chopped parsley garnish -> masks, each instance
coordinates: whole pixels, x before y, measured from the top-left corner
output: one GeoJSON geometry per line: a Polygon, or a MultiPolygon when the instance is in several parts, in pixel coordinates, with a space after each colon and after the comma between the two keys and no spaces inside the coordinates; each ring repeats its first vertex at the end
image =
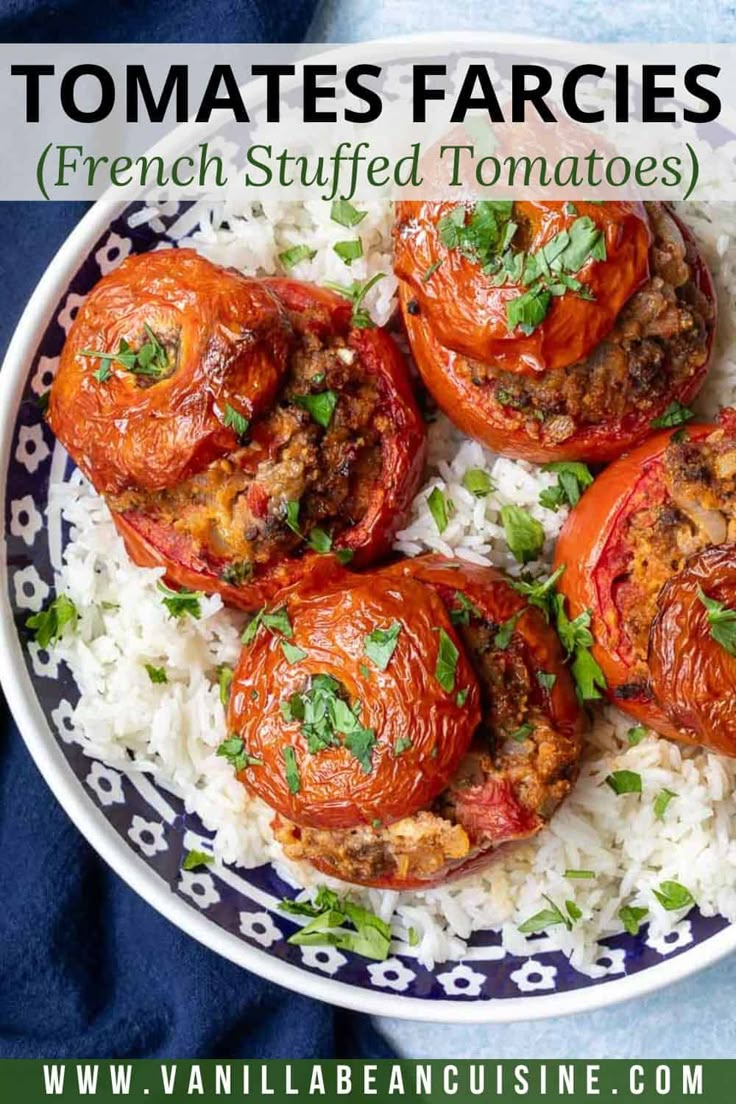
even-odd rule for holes
{"type": "Polygon", "coordinates": [[[558,481],[556,485],[541,492],[539,496],[539,501],[541,505],[548,509],[556,511],[562,506],[574,506],[579,502],[582,492],[593,483],[593,477],[587,465],[579,462],[560,461],[543,465],[543,470],[558,474],[558,481]]]}
{"type": "MultiPolygon", "coordinates": [[[[42,414],[45,414],[48,410],[51,392],[49,389],[38,395],[35,400],[36,405],[42,414]]],[[[96,372],[94,376],[98,376],[96,372]]]]}
{"type": "Polygon", "coordinates": [[[695,900],[691,892],[683,885],[675,881],[668,880],[661,883],[658,890],[653,890],[654,895],[665,910],[675,911],[695,905],[695,900]]]}
{"type": "Polygon", "coordinates": [[[413,746],[412,740],[408,737],[399,737],[394,741],[393,748],[393,753],[394,757],[397,757],[413,746]]]}
{"type": "Polygon", "coordinates": [[[524,610],[520,610],[504,622],[494,636],[494,646],[503,651],[507,650],[510,644],[518,622],[524,610]]]}
{"type": "Polygon", "coordinates": [[[589,610],[585,610],[571,621],[566,614],[564,597],[558,594],[556,598],[556,624],[559,637],[568,654],[574,654],[577,650],[590,648],[594,642],[592,634],[589,627],[591,622],[591,614],[589,610]]]}
{"type": "Polygon", "coordinates": [[[196,619],[201,617],[201,600],[204,596],[202,592],[196,591],[183,587],[178,591],[167,586],[163,582],[159,581],[156,586],[163,596],[161,600],[172,618],[181,618],[188,615],[196,619]]]}
{"type": "Polygon", "coordinates": [[[402,627],[399,621],[395,621],[387,628],[377,628],[364,637],[364,653],[380,670],[386,670],[397,645],[398,637],[402,627]]]}
{"type": "Polygon", "coordinates": [[[650,424],[652,428],[669,428],[683,425],[694,418],[694,412],[684,405],[677,401],[672,401],[663,413],[663,414],[651,420],[650,424]]]}
{"type": "Polygon", "coordinates": [[[338,394],[330,389],[322,392],[293,395],[290,400],[296,405],[307,411],[316,422],[324,428],[329,428],[338,400],[338,394]]]}
{"type": "Polygon", "coordinates": [[[234,673],[232,667],[224,663],[217,666],[217,672],[220,702],[226,708],[229,699],[230,691],[234,673]]]}
{"type": "Polygon", "coordinates": [[[444,262],[444,259],[439,259],[430,265],[424,272],[421,277],[421,282],[426,283],[431,277],[441,266],[444,262]]]}
{"type": "Polygon", "coordinates": [[[564,873],[564,877],[572,880],[585,879],[594,879],[596,876],[595,872],[591,870],[581,869],[567,869],[564,873]]]}
{"type": "Polygon", "coordinates": [[[462,689],[457,693],[456,698],[456,705],[461,708],[465,705],[470,691],[468,687],[462,689]]]}
{"type": "Polygon", "coordinates": [[[282,747],[282,756],[285,766],[285,776],[288,787],[291,794],[295,794],[299,792],[301,784],[295,749],[289,745],[282,747]]]}
{"type": "Polygon", "coordinates": [[[647,729],[641,725],[637,725],[630,728],[627,733],[627,740],[630,746],[637,746],[647,735],[647,729]]]}
{"type": "Polygon", "coordinates": [[[409,946],[414,947],[418,945],[420,941],[419,934],[414,927],[409,927],[408,932],[408,942],[409,946]]]}
{"type": "Polygon", "coordinates": [[[72,629],[76,626],[78,619],[78,611],[72,599],[67,594],[60,594],[50,602],[46,608],[28,617],[25,623],[27,628],[33,630],[35,642],[41,649],[46,649],[51,644],[60,639],[66,626],[69,625],[72,629]]]}
{"type": "Polygon", "coordinates": [[[288,663],[293,664],[300,662],[307,657],[307,652],[297,646],[290,643],[286,640],[281,640],[280,644],[283,653],[288,663]]]}
{"type": "Polygon", "coordinates": [[[612,789],[615,794],[620,795],[642,792],[642,782],[641,775],[637,772],[626,770],[617,770],[608,775],[605,780],[606,784],[612,789]]]}
{"type": "Polygon", "coordinates": [[[316,255],[316,251],[305,244],[299,244],[279,253],[278,258],[283,266],[290,269],[302,262],[306,260],[310,260],[316,255]]]}
{"type": "Polygon", "coordinates": [[[436,664],[435,677],[443,690],[451,694],[454,690],[457,665],[459,657],[459,652],[452,640],[444,629],[440,627],[439,632],[438,654],[436,664]]]}
{"type": "Polygon", "coordinates": [[[232,428],[238,440],[242,443],[247,434],[249,427],[249,421],[244,416],[228,403],[227,403],[224,410],[223,425],[227,428],[232,428]]]}
{"type": "Polygon", "coordinates": [[[230,585],[239,586],[252,577],[253,571],[253,565],[248,561],[239,561],[228,565],[221,573],[220,577],[222,581],[230,585]]]}
{"type": "Polygon", "coordinates": [[[332,549],[332,538],[327,532],[320,527],[315,526],[310,532],[307,538],[307,542],[308,546],[319,554],[326,554],[332,549]]]}
{"type": "Polygon", "coordinates": [[[110,352],[90,350],[81,350],[78,355],[89,358],[100,359],[100,366],[94,376],[103,383],[111,374],[110,366],[112,362],[118,363],[126,370],[134,374],[157,379],[162,377],[168,368],[168,356],[166,350],[150,327],[144,324],[147,339],[136,352],[124,338],[120,340],[117,352],[110,352]]]}
{"type": "Polygon", "coordinates": [[[513,505],[506,505],[501,508],[501,519],[505,532],[507,544],[512,554],[517,561],[523,564],[538,558],[544,545],[544,530],[540,522],[534,518],[523,508],[513,505]]]}
{"type": "Polygon", "coordinates": [[[590,651],[585,648],[578,648],[574,654],[571,670],[574,678],[578,695],[582,702],[600,699],[602,690],[608,688],[604,673],[590,651]]]}
{"type": "Polygon", "coordinates": [[[293,635],[293,629],[291,625],[286,607],[282,606],[270,612],[263,607],[256,613],[246,626],[241,636],[241,643],[245,645],[251,644],[255,638],[261,626],[272,632],[278,633],[290,639],[293,635]]]}
{"type": "Polygon", "coordinates": [[[581,915],[576,905],[574,911],[578,911],[578,915],[573,915],[569,908],[570,901],[565,903],[568,911],[567,917],[547,895],[542,895],[548,903],[549,907],[540,911],[521,924],[517,929],[523,934],[531,934],[543,931],[552,926],[564,925],[568,930],[572,930],[573,922],[581,915]]]}
{"type": "Polygon", "coordinates": [[[388,956],[391,939],[390,926],[374,913],[343,898],[325,887],[320,887],[313,902],[282,901],[279,907],[286,913],[312,918],[307,924],[289,938],[288,942],[295,945],[318,946],[331,946],[383,962],[388,956]]]}
{"type": "Polygon", "coordinates": [[[649,911],[647,907],[627,906],[623,906],[618,912],[618,916],[622,923],[626,932],[633,936],[637,935],[640,929],[641,921],[647,916],[649,911]]]}
{"type": "Polygon", "coordinates": [[[454,596],[454,606],[450,611],[450,619],[452,624],[456,626],[468,626],[470,622],[471,617],[481,618],[482,614],[478,607],[468,598],[466,594],[460,591],[455,591],[454,596]]]}
{"type": "Polygon", "coordinates": [[[657,795],[654,802],[654,813],[656,818],[662,820],[671,801],[677,797],[676,793],[664,787],[657,795]]]}
{"type": "Polygon", "coordinates": [[[367,211],[359,211],[350,203],[346,200],[342,199],[337,199],[333,201],[330,214],[331,220],[345,227],[352,227],[360,223],[367,215],[367,211]]]}
{"type": "Polygon", "coordinates": [[[377,273],[363,283],[355,282],[350,287],[326,281],[325,285],[352,301],[351,324],[357,328],[374,328],[374,323],[368,311],[361,306],[370,289],[379,281],[385,277],[386,273],[377,273]]]}
{"type": "Polygon", "coordinates": [[[336,549],[335,556],[338,562],[339,563],[344,566],[351,562],[354,556],[354,550],[346,548],[336,549]]]}
{"type": "Polygon", "coordinates": [[[448,501],[442,491],[439,487],[435,487],[427,497],[427,502],[429,509],[439,533],[442,534],[447,528],[449,521],[448,501]]]}
{"type": "Polygon", "coordinates": [[[218,747],[215,754],[226,759],[238,774],[250,766],[263,766],[263,761],[251,755],[246,751],[243,739],[234,734],[225,739],[218,747]]]}
{"type": "Polygon", "coordinates": [[[198,850],[189,850],[184,857],[182,864],[182,869],[186,871],[191,871],[199,867],[210,864],[214,861],[214,856],[210,853],[198,850]]]}
{"type": "Polygon", "coordinates": [[[145,669],[152,684],[165,684],[169,682],[165,668],[161,667],[157,667],[150,664],[145,664],[145,669]]]}
{"type": "Polygon", "coordinates": [[[516,742],[522,742],[532,735],[536,727],[531,722],[526,722],[508,734],[508,738],[516,742]]]}
{"type": "Polygon", "coordinates": [[[359,670],[362,676],[367,679],[371,678],[372,673],[370,669],[366,664],[361,663],[359,666],[359,670]]]}
{"type": "Polygon", "coordinates": [[[518,328],[527,336],[545,319],[554,298],[573,291],[581,298],[592,299],[591,290],[574,277],[589,260],[605,261],[606,257],[605,236],[589,216],[576,217],[569,227],[562,230],[532,255],[512,248],[518,226],[513,220],[513,201],[481,201],[471,206],[461,205],[455,207],[439,220],[437,228],[441,243],[448,249],[457,249],[465,256],[481,265],[484,272],[491,276],[493,285],[515,284],[524,290],[506,302],[506,319],[509,332],[518,328]]]}
{"type": "Polygon", "coordinates": [[[538,578],[534,579],[523,577],[517,580],[511,580],[511,587],[527,599],[528,604],[541,609],[548,621],[555,617],[557,605],[557,593],[555,587],[557,581],[565,571],[565,565],[560,565],[552,575],[545,579],[538,578]]]}
{"type": "Polygon", "coordinates": [[[341,735],[345,747],[358,759],[365,773],[370,773],[372,766],[372,750],[376,742],[375,733],[359,724],[358,718],[362,703],[356,702],[351,709],[344,696],[344,687],[335,679],[323,673],[312,676],[309,689],[303,692],[292,694],[288,700],[281,703],[282,715],[287,722],[298,722],[306,740],[309,753],[315,754],[329,747],[339,746],[341,735]]]}
{"type": "Polygon", "coordinates": [[[337,256],[348,266],[355,260],[363,256],[363,248],[361,238],[351,240],[341,241],[334,244],[333,249],[337,256]]]}
{"type": "Polygon", "coordinates": [[[566,910],[572,922],[579,920],[582,916],[582,911],[574,901],[570,900],[566,900],[565,903],[566,910]]]}
{"type": "Polygon", "coordinates": [[[710,628],[710,634],[713,640],[726,650],[729,655],[736,657],[736,609],[727,607],[724,603],[708,597],[700,587],[698,593],[698,598],[707,611],[707,618],[710,628]]]}
{"type": "Polygon", "coordinates": [[[493,484],[487,472],[481,468],[473,468],[467,470],[462,479],[462,485],[471,494],[478,498],[486,497],[493,489],[493,484]]]}
{"type": "Polygon", "coordinates": [[[556,674],[540,670],[536,675],[539,685],[548,690],[551,690],[555,685],[557,678],[556,674]]]}

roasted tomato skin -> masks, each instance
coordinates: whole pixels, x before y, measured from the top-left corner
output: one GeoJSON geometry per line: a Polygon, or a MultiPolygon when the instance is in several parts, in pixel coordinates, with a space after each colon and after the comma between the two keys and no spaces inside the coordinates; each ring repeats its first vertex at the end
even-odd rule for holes
{"type": "MultiPolygon", "coordinates": [[[[715,320],[709,329],[707,354],[702,364],[685,379],[677,392],[663,396],[661,407],[643,413],[633,408],[618,421],[582,425],[560,442],[545,437],[541,428],[534,436],[517,412],[500,403],[491,389],[473,383],[472,365],[467,356],[442,342],[416,295],[416,276],[421,287],[432,284],[445,268],[445,261],[424,285],[421,284],[422,270],[417,270],[411,282],[400,280],[399,294],[403,318],[415,362],[428,389],[439,406],[457,427],[498,453],[535,463],[581,459],[590,463],[607,463],[651,434],[651,420],[662,414],[672,400],[686,405],[696,397],[706,377],[715,331],[715,320]]],[[[716,298],[713,280],[689,229],[670,212],[670,216],[693,251],[694,282],[709,301],[715,315],[716,298]]]]}
{"type": "Polygon", "coordinates": [[[507,329],[506,304],[523,290],[517,283],[494,287],[479,263],[456,248],[443,248],[437,224],[458,206],[452,202],[406,201],[397,204],[397,229],[395,233],[395,270],[442,346],[466,357],[496,364],[504,370],[529,375],[573,364],[587,355],[611,330],[623,304],[649,276],[648,252],[652,239],[644,204],[639,202],[575,203],[575,213],[568,213],[569,205],[561,202],[516,202],[513,216],[525,229],[525,251],[533,254],[582,215],[591,219],[604,234],[607,256],[605,263],[589,259],[581,271],[581,279],[590,286],[595,301],[568,294],[554,302],[546,318],[530,335],[507,329]],[[442,263],[426,280],[425,273],[441,259],[442,263]]]}
{"type": "Polygon", "coordinates": [[[658,597],[658,611],[650,632],[649,662],[653,692],[677,730],[693,741],[721,754],[736,756],[736,657],[713,638],[707,610],[700,597],[700,592],[732,609],[736,608],[736,548],[730,544],[712,546],[687,561],[686,567],[666,583],[658,597]]]}
{"type": "Polygon", "coordinates": [[[290,664],[282,646],[284,638],[261,627],[252,644],[245,646],[233,677],[228,714],[228,730],[242,737],[248,753],[264,763],[246,769],[240,777],[244,784],[278,813],[299,825],[318,828],[349,828],[378,821],[388,823],[415,812],[434,798],[444,787],[467,748],[480,720],[480,697],[477,679],[463,652],[442,602],[429,590],[410,580],[344,573],[339,581],[319,571],[279,596],[279,605],[286,608],[294,634],[287,640],[306,654],[290,664]],[[317,675],[328,675],[339,682],[351,707],[359,706],[357,716],[360,726],[375,733],[369,771],[343,742],[310,753],[300,720],[286,720],[281,708],[293,695],[306,693],[317,675]],[[394,650],[384,670],[365,653],[365,638],[378,628],[386,629],[396,622],[401,626],[394,650]],[[452,690],[443,687],[435,676],[442,629],[458,652],[452,690]],[[299,774],[299,787],[289,786],[284,757],[285,747],[292,747],[299,774]],[[461,703],[456,696],[460,689],[468,691],[461,703]],[[396,745],[409,737],[411,746],[396,745]]]}
{"type": "MultiPolygon", "coordinates": [[[[606,677],[609,699],[637,721],[672,739],[687,740],[687,734],[676,729],[654,698],[647,678],[635,672],[631,653],[623,633],[615,600],[615,583],[625,569],[625,546],[622,531],[626,521],[655,482],[674,431],[670,429],[659,432],[606,468],[569,514],[556,545],[554,568],[565,567],[557,586],[568,602],[568,614],[572,619],[588,609],[592,614],[591,628],[594,638],[592,652],[606,677]]],[[[705,438],[719,428],[713,424],[690,425],[682,430],[691,441],[705,438]]]]}
{"type": "Polygon", "coordinates": [[[96,285],[81,307],[70,330],[50,394],[48,422],[84,474],[101,493],[118,493],[128,489],[157,490],[176,485],[237,445],[236,429],[225,424],[229,407],[249,421],[269,406],[285,373],[292,336],[287,314],[275,294],[262,283],[211,263],[190,249],[174,249],[129,257],[96,285]],[[107,379],[95,378],[102,361],[81,354],[85,351],[115,353],[123,340],[135,351],[150,338],[146,326],[166,348],[174,369],[160,379],[137,375],[112,359],[107,379]]]}
{"type": "MultiPolygon", "coordinates": [[[[515,632],[525,660],[534,671],[543,670],[556,675],[552,689],[536,686],[543,710],[558,733],[569,741],[577,764],[582,748],[582,735],[585,723],[561,645],[539,609],[528,606],[524,598],[511,588],[506,576],[494,569],[432,554],[400,561],[381,570],[380,576],[413,580],[436,592],[449,610],[455,608],[453,597],[461,592],[489,622],[500,625],[519,614],[515,632]]],[[[507,777],[500,776],[487,779],[486,784],[461,791],[463,825],[469,829],[475,817],[481,816],[486,833],[492,825],[492,841],[481,848],[476,847],[463,861],[449,863],[434,876],[422,878],[392,876],[351,879],[370,886],[395,890],[423,889],[462,877],[487,866],[500,845],[535,835],[546,823],[537,811],[527,808],[507,777]]],[[[330,864],[318,858],[310,858],[312,864],[328,876],[341,876],[330,864]]]]}
{"type": "MultiPolygon", "coordinates": [[[[350,326],[351,306],[346,300],[328,290],[291,280],[275,278],[263,281],[267,291],[282,303],[297,330],[311,330],[324,338],[339,334],[357,354],[366,371],[376,379],[387,428],[382,435],[382,471],[372,491],[368,507],[360,521],[342,532],[334,542],[333,550],[352,553],[351,566],[364,567],[387,555],[418,487],[426,454],[426,430],[413,394],[405,359],[389,334],[380,328],[361,329],[350,326]]],[[[227,581],[228,558],[214,559],[198,552],[186,536],[140,512],[132,511],[112,515],[132,559],[141,566],[164,566],[168,584],[221,595],[225,603],[248,611],[259,608],[325,558],[309,551],[258,567],[253,575],[236,585],[227,581]]]]}

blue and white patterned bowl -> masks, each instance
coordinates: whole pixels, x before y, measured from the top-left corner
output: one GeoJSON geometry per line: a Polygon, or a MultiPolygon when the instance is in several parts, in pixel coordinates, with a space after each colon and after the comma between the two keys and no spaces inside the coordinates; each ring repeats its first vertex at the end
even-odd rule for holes
{"type": "Polygon", "coordinates": [[[736,947],[736,927],[693,911],[665,941],[650,939],[646,929],[636,937],[618,936],[601,948],[600,977],[593,981],[572,969],[563,955],[546,949],[544,935],[534,942],[530,958],[506,954],[494,933],[476,933],[463,963],[446,963],[429,970],[419,965],[411,948],[402,945],[388,961],[378,964],[334,949],[290,946],[286,940],[295,927],[276,905],[289,890],[268,865],[249,872],[216,866],[204,872],[182,872],[182,855],[208,835],[199,820],[186,814],[180,801],[136,772],[128,774],[87,758],[69,738],[69,719],[78,693],[68,672],[29,645],[24,620],[46,602],[53,584],[52,562],[57,562],[66,537],[61,529],[49,530],[45,513],[50,476],[64,472],[69,461],[45,425],[36,399],[49,387],[67,330],[82,299],[99,278],[130,252],[142,252],[168,242],[167,231],[182,210],[176,203],[164,205],[148,218],[139,202],[124,208],[98,203],[86,216],[52,262],[22,317],[0,376],[1,455],[6,526],[5,554],[1,563],[0,674],[7,697],[27,745],[45,779],[80,830],[116,872],[161,913],[210,948],[254,972],[302,993],[365,1012],[439,1021],[504,1021],[535,1018],[591,1009],[647,992],[707,965],[736,947]]]}

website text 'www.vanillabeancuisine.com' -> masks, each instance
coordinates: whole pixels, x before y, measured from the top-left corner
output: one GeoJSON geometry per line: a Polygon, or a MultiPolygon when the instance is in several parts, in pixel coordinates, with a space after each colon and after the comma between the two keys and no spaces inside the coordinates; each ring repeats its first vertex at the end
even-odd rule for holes
{"type": "Polygon", "coordinates": [[[720,1084],[735,1071],[720,1070],[721,1063],[601,1061],[550,1062],[396,1061],[386,1060],[379,1062],[300,1061],[246,1062],[188,1061],[159,1063],[151,1060],[134,1062],[51,1062],[19,1063],[34,1080],[23,1077],[24,1088],[35,1082],[34,1099],[127,1098],[247,1097],[256,1099],[317,1096],[329,1101],[339,1098],[405,1097],[430,1101],[487,1098],[502,1101],[518,1097],[560,1099],[598,1097],[621,1100],[718,1096],[720,1084]]]}

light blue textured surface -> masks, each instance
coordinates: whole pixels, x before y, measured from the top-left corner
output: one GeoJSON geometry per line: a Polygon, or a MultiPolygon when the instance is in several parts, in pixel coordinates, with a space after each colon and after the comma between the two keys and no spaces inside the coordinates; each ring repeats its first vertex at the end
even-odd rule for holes
{"type": "MultiPolygon", "coordinates": [[[[652,997],[598,1012],[546,1021],[497,1026],[471,1026],[433,1025],[387,1019],[378,1021],[383,1032],[406,1057],[529,1058],[723,1058],[736,1056],[736,956],[652,997]]],[[[507,0],[466,0],[436,4],[421,0],[323,0],[310,30],[309,41],[348,42],[418,32],[480,30],[560,37],[575,41],[736,42],[736,4],[705,0],[538,0],[509,4],[507,0]]]]}

